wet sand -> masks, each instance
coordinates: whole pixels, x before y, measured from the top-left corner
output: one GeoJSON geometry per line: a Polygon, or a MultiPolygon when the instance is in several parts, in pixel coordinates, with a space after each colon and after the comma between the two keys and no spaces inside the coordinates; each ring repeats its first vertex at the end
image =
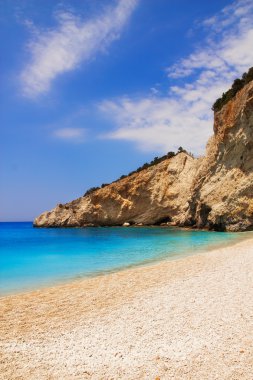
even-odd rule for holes
{"type": "Polygon", "coordinates": [[[236,244],[232,246],[173,261],[165,261],[144,267],[139,267],[93,278],[80,280],[67,284],[18,295],[2,297],[0,301],[0,380],[20,379],[33,380],[50,379],[182,379],[206,380],[223,379],[235,380],[242,379],[253,380],[253,238],[236,244]]]}

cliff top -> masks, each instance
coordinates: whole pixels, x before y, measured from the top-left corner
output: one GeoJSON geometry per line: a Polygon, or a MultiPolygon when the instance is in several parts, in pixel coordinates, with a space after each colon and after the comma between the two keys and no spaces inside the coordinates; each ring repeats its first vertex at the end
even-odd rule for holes
{"type": "Polygon", "coordinates": [[[235,79],[230,89],[224,93],[223,93],[221,97],[216,100],[212,107],[212,111],[216,112],[222,109],[222,107],[226,104],[233,98],[234,98],[237,93],[246,85],[251,81],[253,80],[253,67],[251,67],[248,71],[248,72],[243,74],[241,79],[235,79]]]}
{"type": "Polygon", "coordinates": [[[162,162],[166,160],[170,159],[180,153],[185,153],[188,155],[193,157],[193,154],[186,151],[186,150],[181,147],[179,147],[177,152],[176,153],[171,151],[164,155],[160,157],[156,156],[153,160],[147,163],[145,163],[141,166],[136,169],[137,170],[132,171],[126,175],[122,175],[122,176],[111,183],[109,184],[108,183],[104,183],[99,187],[92,187],[87,190],[84,194],[84,198],[85,196],[89,195],[95,191],[96,191],[109,185],[117,182],[121,180],[129,177],[134,174],[141,172],[141,171],[149,168],[150,167],[157,165],[162,162]]]}

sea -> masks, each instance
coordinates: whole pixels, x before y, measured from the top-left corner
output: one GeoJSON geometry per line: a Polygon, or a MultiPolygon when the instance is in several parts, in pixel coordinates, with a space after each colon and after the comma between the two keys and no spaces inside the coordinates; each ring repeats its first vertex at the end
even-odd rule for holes
{"type": "Polygon", "coordinates": [[[213,232],[163,227],[120,227],[76,228],[33,228],[32,222],[12,223],[2,223],[0,225],[0,296],[38,289],[86,277],[101,275],[139,265],[147,265],[156,261],[178,259],[187,255],[193,255],[209,249],[226,246],[246,238],[253,236],[252,232],[243,233],[213,232]]]}

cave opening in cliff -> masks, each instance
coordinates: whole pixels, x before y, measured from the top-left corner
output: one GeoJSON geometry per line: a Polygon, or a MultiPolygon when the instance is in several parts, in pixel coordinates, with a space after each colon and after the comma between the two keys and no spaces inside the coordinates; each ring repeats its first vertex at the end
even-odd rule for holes
{"type": "Polygon", "coordinates": [[[156,221],[155,220],[154,225],[159,225],[169,223],[172,221],[171,218],[172,217],[167,216],[166,217],[160,218],[156,221]]]}

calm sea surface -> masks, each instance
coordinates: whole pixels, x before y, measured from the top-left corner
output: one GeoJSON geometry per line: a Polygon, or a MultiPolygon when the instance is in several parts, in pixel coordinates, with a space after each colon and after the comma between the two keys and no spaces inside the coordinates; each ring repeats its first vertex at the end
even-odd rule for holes
{"type": "Polygon", "coordinates": [[[34,289],[67,281],[81,277],[99,274],[117,270],[135,265],[145,264],[156,260],[169,259],[175,259],[181,256],[192,254],[217,246],[223,246],[242,239],[248,236],[253,236],[252,233],[243,233],[237,234],[229,233],[181,230],[172,228],[146,227],[136,228],[132,227],[90,228],[83,229],[79,228],[69,229],[62,228],[56,229],[36,229],[32,227],[32,223],[0,223],[0,294],[16,293],[24,290],[34,289]]]}

